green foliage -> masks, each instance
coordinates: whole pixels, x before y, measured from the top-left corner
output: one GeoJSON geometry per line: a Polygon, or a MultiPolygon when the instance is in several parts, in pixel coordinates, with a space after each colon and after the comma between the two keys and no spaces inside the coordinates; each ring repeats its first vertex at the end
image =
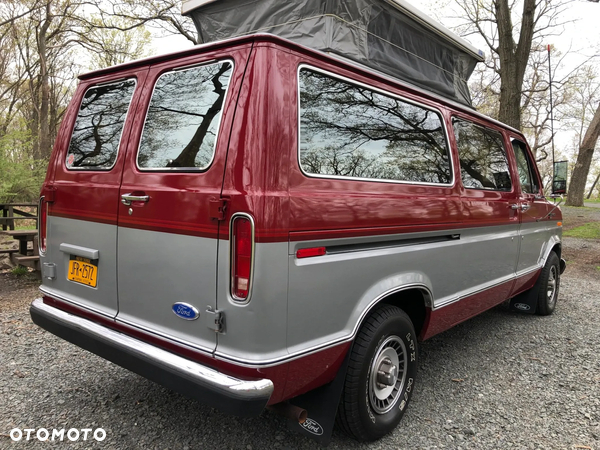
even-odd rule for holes
{"type": "Polygon", "coordinates": [[[44,179],[47,162],[42,160],[34,160],[30,155],[31,141],[27,132],[19,130],[0,136],[0,202],[25,202],[36,201],[39,195],[40,189],[44,179]]]}
{"type": "Polygon", "coordinates": [[[29,273],[28,268],[20,265],[18,265],[12,269],[12,274],[16,276],[23,276],[29,273]]]}
{"type": "Polygon", "coordinates": [[[600,239],[600,222],[590,222],[563,233],[564,236],[580,238],[587,239],[600,239]]]}

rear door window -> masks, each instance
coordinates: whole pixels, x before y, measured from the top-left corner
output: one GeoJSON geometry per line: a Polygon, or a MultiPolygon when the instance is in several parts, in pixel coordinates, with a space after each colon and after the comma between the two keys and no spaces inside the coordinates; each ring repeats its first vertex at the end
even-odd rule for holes
{"type": "Polygon", "coordinates": [[[142,170],[206,170],[210,165],[214,156],[215,146],[225,96],[230,82],[233,66],[231,62],[222,62],[214,64],[205,65],[164,73],[156,82],[147,114],[137,159],[137,165],[142,170]]]}
{"type": "Polygon", "coordinates": [[[461,119],[453,119],[453,125],[459,156],[462,182],[466,189],[482,189],[502,191],[510,191],[512,186],[505,149],[503,143],[502,135],[498,132],[461,119]]]}
{"type": "Polygon", "coordinates": [[[71,170],[109,170],[114,166],[117,156],[124,124],[130,105],[136,83],[135,79],[128,79],[122,81],[91,87],[85,93],[78,113],[68,151],[66,161],[67,168],[71,170]]]}

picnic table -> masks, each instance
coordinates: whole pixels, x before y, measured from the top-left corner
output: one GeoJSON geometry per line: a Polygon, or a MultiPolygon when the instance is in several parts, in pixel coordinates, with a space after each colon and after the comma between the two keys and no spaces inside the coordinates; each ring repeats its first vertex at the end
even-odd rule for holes
{"type": "Polygon", "coordinates": [[[15,220],[35,220],[37,228],[37,203],[5,203],[0,205],[0,223],[2,227],[0,234],[8,235],[19,242],[18,249],[0,249],[0,254],[8,254],[13,264],[32,267],[37,270],[39,269],[38,231],[37,229],[15,230],[15,220]],[[26,211],[22,208],[31,208],[35,208],[35,212],[26,211]],[[29,248],[29,242],[33,242],[31,248],[29,248]]]}
{"type": "MultiPolygon", "coordinates": [[[[27,256],[30,251],[28,248],[28,242],[34,242],[38,234],[37,230],[12,230],[8,231],[4,231],[0,232],[2,234],[10,236],[19,241],[19,248],[18,252],[22,255],[27,256]]],[[[37,250],[35,245],[31,252],[37,253],[37,250]]]]}
{"type": "Polygon", "coordinates": [[[8,231],[0,231],[0,234],[2,234],[10,236],[19,241],[19,249],[0,249],[0,254],[9,254],[11,260],[13,264],[31,267],[36,270],[40,269],[38,242],[38,230],[12,230],[8,231]],[[32,241],[32,248],[29,248],[28,243],[32,241]]]}
{"type": "Polygon", "coordinates": [[[2,226],[2,230],[6,231],[8,229],[15,230],[15,220],[25,220],[23,219],[35,220],[37,228],[37,211],[38,203],[0,203],[0,210],[2,213],[0,216],[0,223],[2,226]],[[35,207],[35,212],[29,212],[22,209],[27,206],[28,208],[35,207]]]}

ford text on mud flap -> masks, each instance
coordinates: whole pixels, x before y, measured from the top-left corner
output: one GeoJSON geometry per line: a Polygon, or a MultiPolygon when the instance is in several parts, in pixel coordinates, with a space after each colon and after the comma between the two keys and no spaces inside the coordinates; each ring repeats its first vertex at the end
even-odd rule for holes
{"type": "Polygon", "coordinates": [[[295,427],[327,441],[335,416],[342,429],[361,440],[374,440],[391,431],[399,422],[417,385],[418,343],[513,297],[537,314],[551,314],[557,302],[561,271],[561,212],[544,198],[539,174],[523,134],[467,108],[364,67],[270,35],[251,35],[84,74],[61,126],[41,195],[40,250],[43,272],[42,297],[31,305],[32,320],[52,333],[168,387],[233,414],[257,414],[267,406],[296,418],[295,427]]]}

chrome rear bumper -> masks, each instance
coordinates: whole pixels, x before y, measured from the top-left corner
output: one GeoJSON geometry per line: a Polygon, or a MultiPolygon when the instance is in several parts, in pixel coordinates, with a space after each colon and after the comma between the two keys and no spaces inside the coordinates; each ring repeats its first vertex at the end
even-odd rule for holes
{"type": "Polygon", "coordinates": [[[39,326],[62,338],[104,358],[175,391],[197,399],[201,402],[230,414],[246,416],[257,415],[264,409],[273,391],[274,386],[271,380],[265,379],[251,381],[241,380],[222,373],[96,323],[45,304],[41,299],[35,299],[31,305],[30,312],[33,321],[39,326]]]}

